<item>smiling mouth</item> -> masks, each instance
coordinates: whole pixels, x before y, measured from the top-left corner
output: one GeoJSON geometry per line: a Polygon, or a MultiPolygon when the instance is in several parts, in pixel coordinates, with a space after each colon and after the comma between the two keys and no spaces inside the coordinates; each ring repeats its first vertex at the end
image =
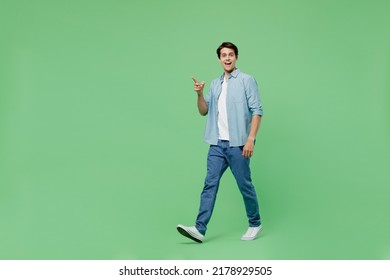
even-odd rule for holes
{"type": "Polygon", "coordinates": [[[225,62],[225,65],[230,66],[232,63],[233,62],[225,62]]]}

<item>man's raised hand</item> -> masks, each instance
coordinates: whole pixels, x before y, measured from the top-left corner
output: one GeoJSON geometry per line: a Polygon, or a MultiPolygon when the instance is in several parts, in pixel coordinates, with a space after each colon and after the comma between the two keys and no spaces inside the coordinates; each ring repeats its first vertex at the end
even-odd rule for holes
{"type": "Polygon", "coordinates": [[[195,91],[199,94],[203,94],[203,90],[205,83],[204,81],[201,82],[197,81],[195,77],[192,77],[192,79],[194,82],[194,91],[195,91]]]}

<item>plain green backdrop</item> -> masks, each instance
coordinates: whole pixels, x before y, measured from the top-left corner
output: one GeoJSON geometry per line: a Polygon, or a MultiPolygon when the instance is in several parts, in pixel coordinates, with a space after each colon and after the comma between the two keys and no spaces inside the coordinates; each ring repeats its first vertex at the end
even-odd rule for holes
{"type": "Polygon", "coordinates": [[[390,259],[390,32],[390,1],[332,0],[328,1],[288,0],[263,1],[247,0],[151,1],[91,1],[22,1],[0,0],[0,259],[390,259]],[[264,227],[261,237],[252,242],[242,242],[240,238],[247,226],[243,202],[230,171],[225,172],[205,243],[197,244],[180,236],[175,229],[177,223],[194,224],[206,169],[207,146],[203,141],[205,119],[198,114],[191,76],[206,82],[206,92],[211,80],[223,73],[214,51],[222,41],[233,41],[239,48],[238,68],[257,78],[265,112],[251,164],[253,180],[258,193],[264,227]]]}

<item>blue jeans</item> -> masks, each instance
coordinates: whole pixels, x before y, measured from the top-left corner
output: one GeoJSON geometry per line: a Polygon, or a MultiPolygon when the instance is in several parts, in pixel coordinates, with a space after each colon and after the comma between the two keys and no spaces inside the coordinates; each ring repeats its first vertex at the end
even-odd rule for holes
{"type": "Polygon", "coordinates": [[[227,167],[231,169],[243,198],[249,223],[249,226],[254,227],[261,225],[257,196],[251,179],[249,163],[250,165],[250,159],[242,156],[242,151],[243,147],[229,147],[229,141],[219,140],[217,145],[211,145],[209,149],[207,161],[207,175],[205,181],[203,190],[201,194],[200,207],[196,222],[196,227],[200,233],[205,234],[207,229],[207,225],[211,217],[214,207],[219,186],[220,180],[227,167]]]}

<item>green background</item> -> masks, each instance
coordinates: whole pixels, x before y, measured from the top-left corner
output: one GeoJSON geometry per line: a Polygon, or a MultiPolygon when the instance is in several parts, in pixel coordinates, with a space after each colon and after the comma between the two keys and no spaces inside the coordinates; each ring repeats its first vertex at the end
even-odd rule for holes
{"type": "Polygon", "coordinates": [[[308,1],[247,1],[150,1],[22,1],[0,0],[0,259],[390,259],[390,173],[390,1],[308,1]],[[214,51],[222,41],[232,41],[238,45],[240,53],[237,65],[242,71],[254,75],[258,82],[265,112],[251,164],[254,183],[258,192],[264,229],[260,238],[252,242],[239,241],[247,226],[243,203],[230,170],[223,177],[213,217],[204,244],[196,244],[178,234],[175,227],[179,223],[193,225],[196,215],[206,170],[207,145],[203,142],[205,119],[198,114],[191,76],[206,81],[206,92],[211,81],[223,72],[214,51]]]}

